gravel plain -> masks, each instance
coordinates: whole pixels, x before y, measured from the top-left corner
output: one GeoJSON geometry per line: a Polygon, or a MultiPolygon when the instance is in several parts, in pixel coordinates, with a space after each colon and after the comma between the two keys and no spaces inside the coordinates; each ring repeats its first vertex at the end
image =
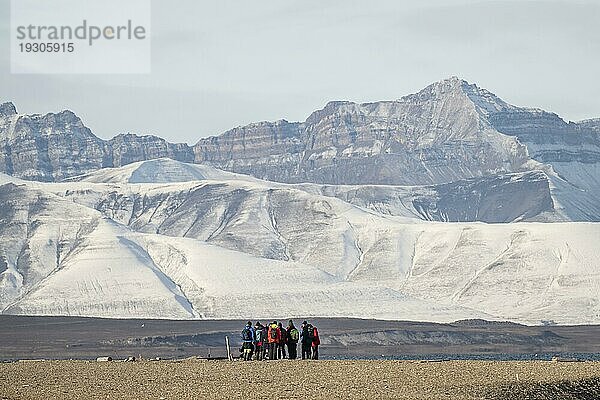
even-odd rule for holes
{"type": "Polygon", "coordinates": [[[187,359],[178,361],[97,362],[83,361],[23,361],[0,364],[0,399],[149,399],[260,398],[322,399],[362,398],[407,399],[600,399],[600,362],[528,362],[452,361],[436,362],[414,361],[299,361],[235,362],[187,359]]]}

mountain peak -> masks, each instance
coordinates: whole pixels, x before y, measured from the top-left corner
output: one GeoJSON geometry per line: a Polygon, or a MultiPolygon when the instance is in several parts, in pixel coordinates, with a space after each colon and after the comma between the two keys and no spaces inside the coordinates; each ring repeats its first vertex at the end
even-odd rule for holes
{"type": "Polygon", "coordinates": [[[507,103],[493,93],[487,90],[456,76],[453,76],[448,78],[431,84],[414,95],[407,97],[415,97],[420,100],[434,98],[439,98],[449,96],[466,96],[475,106],[480,113],[487,115],[495,113],[500,111],[514,108],[515,107],[507,103]]]}
{"type": "Polygon", "coordinates": [[[462,90],[466,87],[470,86],[470,83],[463,79],[456,76],[451,76],[451,77],[435,82],[431,84],[422,90],[432,89],[436,89],[441,91],[462,90]]]}
{"type": "Polygon", "coordinates": [[[460,87],[461,86],[465,85],[469,85],[469,82],[457,76],[449,76],[451,77],[432,83],[435,85],[456,86],[460,87]]]}
{"type": "Polygon", "coordinates": [[[465,95],[467,89],[470,85],[467,81],[455,76],[450,77],[430,84],[418,92],[401,98],[400,100],[408,100],[425,101],[429,99],[444,97],[448,95],[465,95]]]}
{"type": "Polygon", "coordinates": [[[6,117],[18,114],[15,105],[11,102],[6,102],[2,104],[0,104],[0,117],[6,117]]]}

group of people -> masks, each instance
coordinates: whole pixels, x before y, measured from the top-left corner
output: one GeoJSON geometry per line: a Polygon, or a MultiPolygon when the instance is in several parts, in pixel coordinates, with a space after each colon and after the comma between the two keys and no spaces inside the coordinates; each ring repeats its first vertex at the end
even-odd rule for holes
{"type": "Polygon", "coordinates": [[[301,342],[301,358],[318,360],[319,354],[319,347],[320,343],[319,334],[317,328],[305,320],[302,324],[300,330],[296,328],[292,320],[289,320],[287,327],[285,329],[281,322],[274,321],[266,326],[257,321],[254,327],[250,320],[243,329],[241,334],[242,342],[241,350],[244,361],[250,361],[253,359],[258,361],[267,360],[274,360],[287,358],[292,359],[296,359],[298,355],[297,350],[298,343],[301,342]]]}

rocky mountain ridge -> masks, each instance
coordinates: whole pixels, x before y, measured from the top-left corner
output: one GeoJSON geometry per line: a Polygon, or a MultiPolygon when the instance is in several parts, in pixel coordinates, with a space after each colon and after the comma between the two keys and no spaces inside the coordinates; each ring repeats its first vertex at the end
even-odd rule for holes
{"type": "Polygon", "coordinates": [[[419,92],[396,100],[360,104],[344,101],[329,102],[323,109],[315,111],[303,122],[276,121],[255,123],[232,129],[219,136],[200,139],[195,145],[173,144],[155,136],[120,135],[106,141],[98,138],[70,111],[44,115],[20,115],[10,102],[0,106],[0,171],[19,178],[43,181],[57,181],[108,167],[117,167],[139,161],[166,157],[179,161],[205,164],[221,169],[276,182],[339,185],[373,185],[418,186],[444,185],[471,179],[501,177],[507,174],[541,171],[545,174],[553,205],[562,220],[600,221],[600,124],[597,119],[576,123],[563,121],[558,115],[541,110],[510,105],[492,93],[458,78],[454,77],[430,85],[419,92]]]}
{"type": "Polygon", "coordinates": [[[108,167],[122,166],[137,161],[164,157],[168,157],[182,161],[193,161],[193,153],[187,144],[173,144],[155,136],[141,136],[130,134],[120,134],[107,141],[98,138],[83,123],[79,117],[69,110],[56,113],[26,115],[17,113],[16,108],[12,103],[0,104],[0,171],[23,179],[52,182],[108,167]]]}

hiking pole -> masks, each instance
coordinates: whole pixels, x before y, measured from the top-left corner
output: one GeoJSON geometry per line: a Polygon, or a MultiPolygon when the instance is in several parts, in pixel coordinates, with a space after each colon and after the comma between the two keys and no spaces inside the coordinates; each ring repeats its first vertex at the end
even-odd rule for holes
{"type": "Polygon", "coordinates": [[[231,353],[230,346],[229,337],[227,336],[225,336],[226,348],[227,353],[227,357],[229,361],[233,361],[231,353]]]}

